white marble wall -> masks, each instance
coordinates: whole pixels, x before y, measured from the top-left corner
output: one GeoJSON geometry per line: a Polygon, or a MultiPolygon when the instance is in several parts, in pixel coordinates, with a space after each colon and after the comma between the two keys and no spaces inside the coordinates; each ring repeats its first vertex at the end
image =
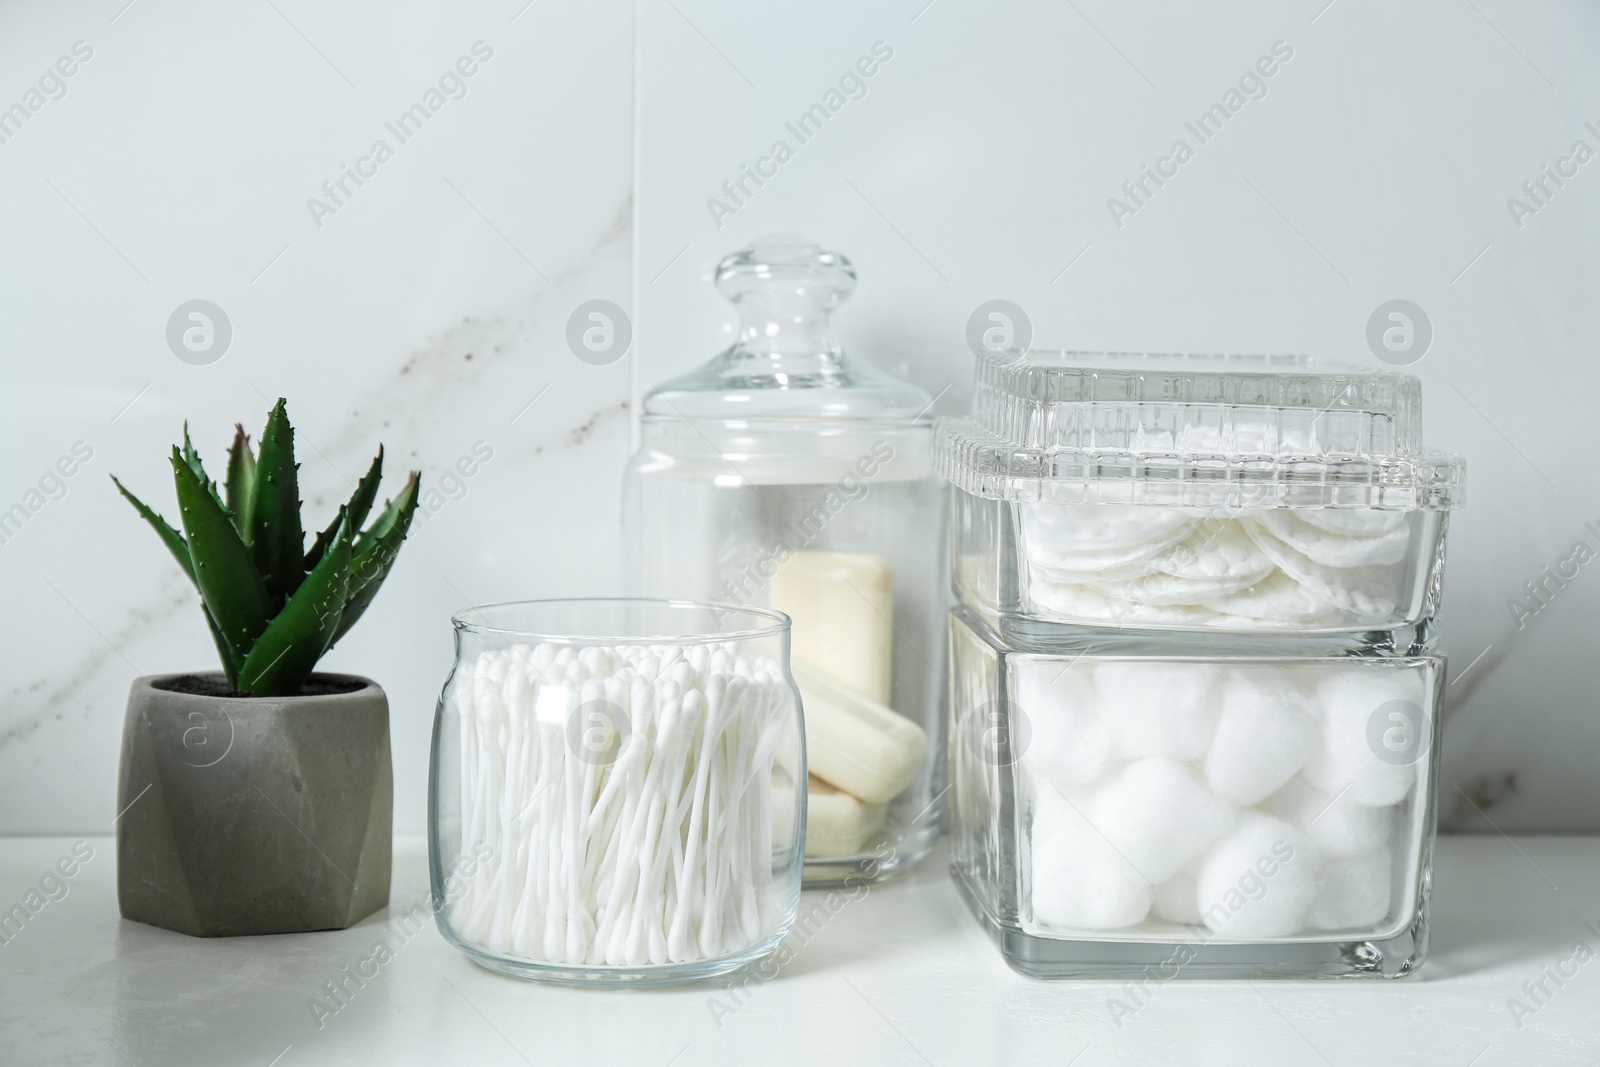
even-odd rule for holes
{"type": "Polygon", "coordinates": [[[1600,550],[1600,502],[1585,394],[1600,385],[1594,244],[1600,229],[1600,161],[1582,166],[1532,214],[1514,220],[1506,201],[1581,140],[1600,152],[1600,17],[1582,3],[1381,4],[1351,0],[1211,5],[1007,2],[717,4],[703,0],[317,6],[292,0],[243,7],[111,0],[91,5],[10,4],[0,10],[0,108],[18,101],[79,40],[94,50],[1,146],[0,511],[23,502],[30,516],[0,547],[0,832],[86,832],[110,827],[124,690],[134,674],[205,667],[213,655],[191,591],[105,475],[171,507],[164,455],[186,416],[205,456],[218,460],[233,421],[258,427],[272,397],[286,395],[303,440],[303,493],[314,516],[329,514],[379,443],[433,482],[480,440],[495,456],[417,530],[369,617],[326,661],[382,680],[394,704],[398,828],[421,830],[429,717],[450,657],[448,614],[471,601],[617,591],[618,481],[638,391],[722,347],[732,322],[707,280],[720,254],[775,229],[807,233],[852,255],[863,281],[839,322],[848,345],[965,407],[970,369],[963,328],[978,302],[1003,296],[1028,310],[1037,344],[1075,347],[1307,351],[1376,366],[1364,330],[1378,304],[1403,297],[1426,309],[1435,338],[1421,361],[1431,442],[1469,456],[1473,501],[1452,529],[1445,635],[1455,666],[1446,751],[1445,821],[1460,828],[1600,829],[1600,783],[1587,762],[1600,741],[1600,665],[1587,640],[1600,589],[1585,567],[1522,625],[1507,603],[1584,541],[1600,550]],[[478,40],[494,50],[470,80],[334,212],[314,219],[308,203],[478,40]],[[1245,106],[1133,214],[1114,221],[1106,201],[1160,157],[1279,40],[1294,52],[1245,106]],[[573,307],[599,297],[633,308],[637,340],[630,358],[599,368],[574,359],[563,337],[573,307]],[[221,305],[234,328],[229,351],[207,367],[180,363],[164,339],[172,310],[197,297],[221,305]],[[784,130],[880,42],[893,53],[805,145],[784,130]],[[729,216],[706,205],[781,138],[795,153],[729,216]],[[78,441],[93,454],[71,477],[28,495],[78,441]],[[634,18],[639,59],[637,186],[633,169],[634,18]]]}
{"type": "Polygon", "coordinates": [[[113,490],[111,473],[175,519],[167,451],[186,417],[201,455],[217,465],[236,419],[258,431],[273,397],[286,396],[299,434],[302,494],[319,528],[383,441],[393,486],[414,466],[431,486],[480,440],[493,457],[416,529],[370,613],[324,664],[378,678],[392,697],[397,829],[423,829],[429,732],[435,699],[452,657],[450,614],[471,601],[617,591],[618,479],[628,451],[629,364],[586,365],[564,343],[567,315],[588,298],[629,302],[632,8],[626,1],[323,5],[284,0],[243,6],[111,0],[91,5],[8,5],[0,10],[0,98],[7,106],[80,39],[94,54],[0,151],[0,198],[6,222],[1,254],[0,510],[17,502],[80,440],[93,456],[0,547],[4,658],[0,700],[0,832],[109,831],[125,691],[134,674],[210,667],[215,658],[193,593],[155,538],[113,490]],[[232,321],[233,341],[219,362],[193,367],[174,357],[164,337],[170,312],[195,297],[215,301],[232,321]],[[493,53],[404,145],[386,128],[480,40],[493,53]],[[394,156],[318,226],[305,202],[384,138],[394,156]]]}
{"type": "Polygon", "coordinates": [[[839,322],[849,346],[945,395],[944,411],[965,408],[970,368],[963,327],[981,300],[1008,298],[1029,312],[1036,345],[1093,349],[1299,351],[1380,367],[1364,336],[1378,305],[1405,298],[1426,310],[1435,337],[1414,370],[1424,378],[1430,443],[1469,457],[1472,504],[1453,523],[1444,622],[1452,667],[1441,811],[1446,825],[1466,829],[1600,829],[1600,780],[1590,763],[1600,748],[1600,660],[1590,650],[1600,582],[1583,568],[1534,616],[1507,606],[1545,567],[1571,556],[1576,541],[1600,553],[1600,496],[1589,398],[1600,385],[1595,243],[1600,230],[1600,162],[1560,164],[1579,139],[1600,153],[1600,14],[1589,4],[1322,1],[1197,4],[1109,2],[971,4],[957,0],[765,5],[759,21],[740,7],[697,0],[644,0],[639,233],[641,372],[647,380],[688,365],[726,338],[728,315],[705,279],[720,253],[774,229],[807,233],[852,255],[863,280],[839,322]],[[784,126],[816,103],[879,41],[894,52],[805,144],[784,126]],[[1287,57],[1205,144],[1186,129],[1277,46],[1287,57]],[[706,203],[780,141],[794,153],[730,215],[706,203]],[[1121,189],[1185,139],[1194,153],[1139,204],[1121,189]],[[1577,170],[1530,215],[1506,205],[1547,164],[1577,170]],[[1135,210],[1112,214],[1112,196],[1135,210]]]}

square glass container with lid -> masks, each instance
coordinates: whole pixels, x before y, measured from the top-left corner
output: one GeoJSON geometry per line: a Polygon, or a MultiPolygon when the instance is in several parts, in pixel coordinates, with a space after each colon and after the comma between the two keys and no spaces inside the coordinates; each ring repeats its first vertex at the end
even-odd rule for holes
{"type": "Polygon", "coordinates": [[[1419,379],[1411,375],[1324,363],[1305,356],[1181,355],[1028,351],[984,354],[979,357],[973,416],[938,423],[935,462],[953,485],[952,576],[958,596],[1005,638],[1023,643],[1054,640],[1061,627],[1208,633],[1329,635],[1335,641],[1410,650],[1428,647],[1439,600],[1448,512],[1463,504],[1464,464],[1461,457],[1429,451],[1423,445],[1419,379]]]}

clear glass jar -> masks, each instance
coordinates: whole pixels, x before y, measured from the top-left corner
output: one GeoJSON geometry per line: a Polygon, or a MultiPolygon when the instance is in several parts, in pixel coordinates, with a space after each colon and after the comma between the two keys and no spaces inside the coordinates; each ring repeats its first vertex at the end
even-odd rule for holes
{"type": "Polygon", "coordinates": [[[1031,351],[979,357],[974,417],[942,421],[936,451],[941,470],[954,484],[953,581],[959,597],[1009,641],[1047,641],[1069,629],[1264,636],[1291,635],[1333,647],[1420,651],[1434,644],[1449,511],[1462,504],[1464,467],[1460,457],[1423,450],[1419,383],[1415,376],[1326,365],[1304,357],[1157,356],[1031,351]]]}
{"type": "Polygon", "coordinates": [[[1434,656],[1196,655],[1156,636],[1111,638],[1050,652],[1016,650],[964,607],[952,611],[951,870],[964,899],[1015,969],[1035,977],[1145,978],[1398,977],[1414,971],[1426,955],[1443,659],[1434,656]]]}
{"type": "Polygon", "coordinates": [[[929,850],[938,832],[942,795],[944,613],[948,603],[945,489],[932,464],[932,396],[844,355],[829,317],[855,286],[855,271],[844,256],[795,239],[772,239],[726,257],[716,270],[716,288],[737,306],[741,321],[736,343],[701,368],[653,388],[643,400],[643,443],[628,472],[625,539],[630,583],[638,594],[766,605],[792,616],[795,672],[804,700],[810,766],[806,885],[880,879],[905,871],[929,850]]]}
{"type": "Polygon", "coordinates": [[[457,660],[440,696],[433,735],[429,802],[430,870],[438,925],[445,938],[487,968],[522,977],[573,983],[686,981],[726,973],[769,954],[787,934],[796,916],[805,825],[805,758],[798,695],[789,670],[789,620],[775,612],[682,602],[618,599],[532,601],[469,609],[454,618],[457,660]]]}
{"type": "Polygon", "coordinates": [[[1448,512],[1438,508],[1275,508],[1062,503],[992,499],[958,488],[953,503],[953,580],[957,594],[1009,638],[1033,642],[1064,627],[1153,631],[1313,637],[1407,651],[1432,646],[1441,594],[1448,512]]]}

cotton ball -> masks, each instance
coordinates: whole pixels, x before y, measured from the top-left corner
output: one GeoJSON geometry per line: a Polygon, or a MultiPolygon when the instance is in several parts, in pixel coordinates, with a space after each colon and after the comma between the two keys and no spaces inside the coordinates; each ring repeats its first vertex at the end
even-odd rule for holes
{"type": "Polygon", "coordinates": [[[1062,785],[1089,782],[1099,776],[1110,760],[1111,728],[1094,709],[1092,683],[1088,669],[1064,669],[1054,661],[1020,662],[1014,669],[1015,692],[1013,713],[1019,712],[1028,725],[1022,759],[1030,775],[1062,785]]]}
{"type": "Polygon", "coordinates": [[[1151,887],[1110,848],[1082,814],[1085,798],[1070,802],[1058,789],[1046,787],[1036,797],[1030,834],[1032,903],[1033,921],[1045,927],[1099,930],[1131,926],[1143,921],[1151,906],[1151,887]]]}
{"type": "Polygon", "coordinates": [[[1390,720],[1381,709],[1394,702],[1404,702],[1417,710],[1426,706],[1422,675],[1417,670],[1385,668],[1345,662],[1325,675],[1318,686],[1318,701],[1322,711],[1321,745],[1305,765],[1304,776],[1313,784],[1332,794],[1345,794],[1359,804],[1382,808],[1398,803],[1410,793],[1426,763],[1426,748],[1414,749],[1420,753],[1414,763],[1393,763],[1383,747],[1384,732],[1396,728],[1430,730],[1429,721],[1390,720]]]}
{"type": "Polygon", "coordinates": [[[1264,810],[1309,833],[1325,857],[1346,857],[1384,847],[1391,838],[1395,822],[1395,809],[1379,808],[1358,803],[1346,792],[1335,797],[1307,783],[1303,777],[1296,777],[1262,804],[1264,810]]]}
{"type": "Polygon", "coordinates": [[[1318,858],[1315,844],[1308,835],[1273,817],[1251,813],[1202,860],[1197,876],[1197,902],[1204,924],[1217,935],[1230,939],[1257,940],[1285,937],[1301,931],[1318,889],[1318,858]]]}
{"type": "Polygon", "coordinates": [[[1107,660],[1096,664],[1094,677],[1100,714],[1111,724],[1116,752],[1126,759],[1163,754],[1188,760],[1200,756],[1209,744],[1217,712],[1222,669],[1205,663],[1107,660]]]}
{"type": "Polygon", "coordinates": [[[1392,856],[1389,850],[1383,849],[1329,862],[1324,871],[1322,889],[1311,909],[1310,922],[1315,928],[1327,930],[1365,930],[1381,922],[1389,915],[1392,899],[1392,856]]]}
{"type": "Polygon", "coordinates": [[[1157,917],[1168,922],[1185,925],[1199,925],[1202,921],[1198,901],[1196,870],[1191,868],[1179,872],[1156,886],[1154,891],[1153,910],[1157,917]]]}
{"type": "Polygon", "coordinates": [[[1093,793],[1087,813],[1108,844],[1144,878],[1155,884],[1173,875],[1228,829],[1236,817],[1232,809],[1210,794],[1189,767],[1171,758],[1158,756],[1134,761],[1093,793]]]}
{"type": "Polygon", "coordinates": [[[1206,779],[1213,792],[1227,802],[1243,807],[1252,806],[1275,792],[1298,771],[1315,749],[1318,738],[1317,725],[1311,714],[1313,692],[1294,669],[1280,666],[1260,666],[1234,669],[1223,686],[1222,708],[1204,764],[1206,779]]]}

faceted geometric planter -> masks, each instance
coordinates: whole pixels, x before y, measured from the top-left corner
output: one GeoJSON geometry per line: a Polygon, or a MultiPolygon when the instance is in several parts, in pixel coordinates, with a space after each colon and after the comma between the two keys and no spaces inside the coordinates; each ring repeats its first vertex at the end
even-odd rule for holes
{"type": "Polygon", "coordinates": [[[221,674],[142,676],[132,684],[123,735],[117,825],[119,906],[123,917],[195,936],[249,935],[347,928],[388,903],[391,865],[392,777],[387,698],[379,686],[364,677],[312,674],[302,695],[287,697],[229,697],[221,674]]]}

